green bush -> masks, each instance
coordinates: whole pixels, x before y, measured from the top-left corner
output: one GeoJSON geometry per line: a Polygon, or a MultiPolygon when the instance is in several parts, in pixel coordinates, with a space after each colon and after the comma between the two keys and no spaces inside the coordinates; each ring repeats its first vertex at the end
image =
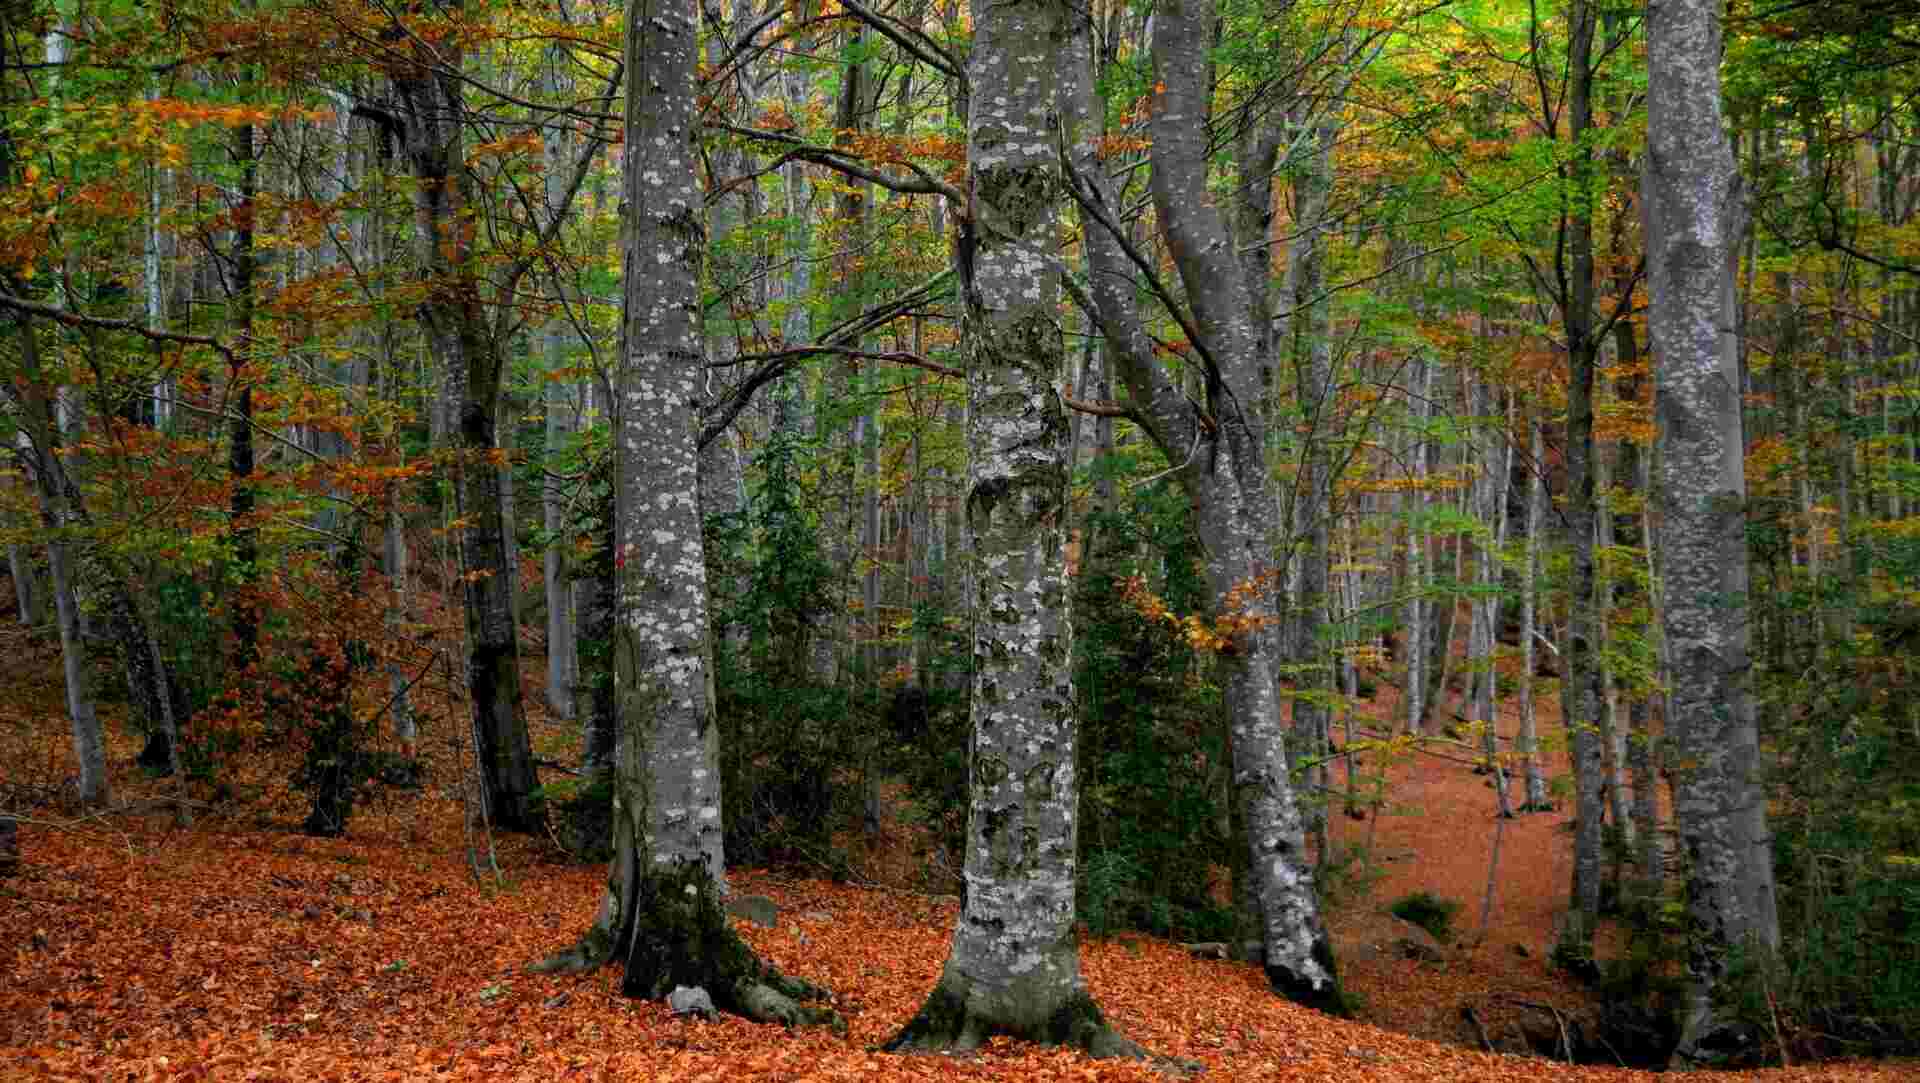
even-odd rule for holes
{"type": "Polygon", "coordinates": [[[1427,891],[1417,891],[1394,901],[1388,909],[1392,914],[1424,929],[1443,943],[1451,942],[1453,936],[1452,921],[1462,908],[1461,902],[1439,897],[1427,891]]]}
{"type": "Polygon", "coordinates": [[[1078,765],[1081,782],[1081,903],[1095,932],[1129,928],[1184,939],[1231,939],[1232,914],[1208,894],[1220,872],[1232,863],[1233,843],[1223,835],[1227,782],[1224,721],[1211,657],[1193,651],[1174,626],[1144,616],[1127,596],[1132,584],[1152,592],[1175,613],[1204,613],[1208,598],[1185,503],[1171,487],[1157,485],[1134,491],[1128,504],[1092,517],[1074,601],[1076,687],[1080,710],[1078,765]]]}

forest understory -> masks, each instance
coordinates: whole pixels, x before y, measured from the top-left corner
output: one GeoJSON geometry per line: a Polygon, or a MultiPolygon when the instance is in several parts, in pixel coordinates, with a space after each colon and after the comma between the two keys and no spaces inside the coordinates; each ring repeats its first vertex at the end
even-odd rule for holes
{"type": "MultiPolygon", "coordinates": [[[[1058,1080],[1163,1078],[1157,1068],[996,1039],[969,1057],[897,1056],[875,1050],[912,1015],[939,973],[959,901],[927,876],[914,829],[890,821],[877,839],[850,841],[855,875],[840,884],[799,872],[735,871],[732,891],[772,898],[780,913],[771,929],[737,918],[737,929],[769,963],[832,990],[848,1033],[674,1017],[665,1004],[622,997],[618,971],[566,977],[529,975],[526,965],[569,944],[603,888],[604,868],[568,863],[551,840],[473,831],[460,793],[461,761],[444,723],[423,715],[424,788],[382,791],[338,840],[301,835],[305,799],[285,786],[289,765],[260,757],[229,783],[237,798],[203,805],[192,828],[173,825],[173,781],[143,776],[122,704],[107,708],[117,809],[79,818],[61,811],[59,789],[70,770],[57,644],[0,622],[0,654],[10,660],[0,739],[8,807],[44,799],[20,825],[22,862],[0,885],[0,941],[9,951],[0,980],[0,1077],[8,1079],[512,1080],[959,1079],[1058,1080]]],[[[1084,973],[1112,1023],[1155,1053],[1203,1065],[1207,1079],[1624,1080],[1640,1073],[1474,1048],[1516,1049],[1539,1027],[1591,1027],[1592,996],[1548,961],[1568,873],[1565,810],[1506,821],[1488,922],[1480,919],[1496,825],[1491,787],[1463,761],[1420,754],[1391,768],[1391,801],[1376,819],[1335,818],[1338,847],[1369,846],[1374,873],[1346,878],[1329,908],[1344,980],[1359,1002],[1359,1021],[1337,1020],[1277,999],[1256,965],[1199,958],[1182,945],[1133,933],[1081,938],[1084,973]],[[1384,911],[1387,901],[1421,890],[1466,904],[1438,958],[1407,958],[1412,927],[1384,911]]],[[[1810,1065],[1723,1077],[1852,1081],[1910,1079],[1920,1067],[1895,1061],[1810,1065]]],[[[536,751],[564,749],[571,729],[534,711],[536,751]]]]}

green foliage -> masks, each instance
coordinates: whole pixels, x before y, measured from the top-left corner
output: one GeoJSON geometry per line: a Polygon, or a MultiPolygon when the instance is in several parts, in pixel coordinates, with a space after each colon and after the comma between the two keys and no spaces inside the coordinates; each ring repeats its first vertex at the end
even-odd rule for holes
{"type": "Polygon", "coordinates": [[[536,795],[548,810],[559,840],[577,863],[604,863],[612,857],[612,803],[615,787],[612,772],[603,772],[589,777],[564,779],[542,785],[536,795]]]}
{"type": "Polygon", "coordinates": [[[1389,905],[1389,911],[1396,916],[1422,928],[1444,943],[1450,942],[1453,936],[1452,921],[1464,905],[1455,900],[1443,898],[1423,890],[1402,897],[1389,905]]]}
{"type": "Polygon", "coordinates": [[[821,637],[833,634],[826,620],[832,604],[833,569],[821,551],[817,523],[799,501],[806,449],[795,439],[777,432],[756,457],[760,480],[744,512],[708,523],[709,581],[713,588],[716,667],[727,851],[732,860],[750,864],[789,861],[836,864],[826,860],[834,827],[852,821],[865,773],[874,769],[879,710],[871,687],[827,684],[814,673],[810,658],[821,637]]]}
{"type": "Polygon", "coordinates": [[[1079,766],[1081,777],[1082,912],[1096,931],[1131,927],[1179,937],[1225,936],[1231,918],[1211,893],[1231,863],[1230,844],[1219,832],[1226,819],[1225,752],[1219,690],[1211,680],[1210,663],[1164,622],[1146,619],[1127,599],[1128,581],[1144,584],[1177,612],[1203,609],[1207,597],[1185,503],[1170,486],[1158,485],[1132,492],[1130,506],[1090,517],[1091,550],[1082,565],[1075,601],[1076,681],[1080,705],[1079,766]]]}
{"type": "Polygon", "coordinates": [[[1771,681],[1770,692],[1782,719],[1772,737],[1777,758],[1773,768],[1775,862],[1782,940],[1777,978],[1753,965],[1740,1008],[1749,1022],[1771,1028],[1773,1012],[1785,1012],[1817,1053],[1911,1053],[1920,1048],[1920,815],[1920,736],[1911,695],[1912,661],[1896,644],[1913,613],[1889,606],[1871,614],[1870,633],[1824,647],[1822,666],[1771,681]]]}
{"type": "Polygon", "coordinates": [[[1335,851],[1315,869],[1315,889],[1324,914],[1333,915],[1367,898],[1386,875],[1385,869],[1375,862],[1370,851],[1363,845],[1348,845],[1335,851]]]}
{"type": "MultiPolygon", "coordinates": [[[[1653,896],[1631,900],[1619,916],[1627,938],[1622,952],[1596,967],[1591,961],[1567,967],[1576,973],[1596,978],[1595,986],[1601,1002],[1601,1029],[1607,1044],[1635,1066],[1662,1066],[1679,1037],[1678,1024],[1684,991],[1685,915],[1684,902],[1675,896],[1653,896]]],[[[1557,962],[1562,949],[1574,951],[1569,940],[1556,949],[1557,962]]]]}
{"type": "Polygon", "coordinates": [[[1079,915],[1093,935],[1105,937],[1124,925],[1124,920],[1135,895],[1135,885],[1144,880],[1144,871],[1125,852],[1108,850],[1096,853],[1086,860],[1083,867],[1077,907],[1079,915]]]}

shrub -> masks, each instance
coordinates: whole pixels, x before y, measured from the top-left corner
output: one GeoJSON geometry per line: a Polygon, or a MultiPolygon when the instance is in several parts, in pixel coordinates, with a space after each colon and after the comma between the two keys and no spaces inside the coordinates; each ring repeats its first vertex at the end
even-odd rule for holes
{"type": "Polygon", "coordinates": [[[1439,897],[1427,891],[1418,891],[1403,897],[1392,903],[1388,910],[1394,915],[1426,930],[1438,940],[1444,943],[1450,942],[1453,936],[1452,921],[1463,906],[1460,902],[1439,897]]]}

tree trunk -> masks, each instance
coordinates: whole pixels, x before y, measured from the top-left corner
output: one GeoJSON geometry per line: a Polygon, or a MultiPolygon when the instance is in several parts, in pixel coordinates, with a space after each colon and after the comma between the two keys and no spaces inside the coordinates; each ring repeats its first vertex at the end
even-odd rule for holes
{"type": "Polygon", "coordinates": [[[1422,431],[1429,416],[1432,362],[1419,358],[1412,364],[1419,375],[1420,392],[1408,406],[1415,422],[1410,444],[1410,486],[1400,494],[1407,533],[1406,603],[1404,609],[1405,634],[1402,653],[1407,667],[1404,688],[1405,723],[1408,734],[1418,735],[1424,732],[1427,646],[1427,609],[1434,603],[1427,597],[1429,549],[1423,524],[1427,467],[1427,443],[1422,431]]]}
{"type": "Polygon", "coordinates": [[[258,659],[258,599],[253,596],[258,573],[258,528],[251,522],[257,500],[251,478],[255,467],[253,420],[253,377],[243,362],[252,346],[257,264],[254,223],[258,168],[253,124],[236,126],[231,136],[231,155],[240,172],[236,206],[232,207],[232,274],[229,298],[231,323],[239,345],[229,367],[228,473],[231,489],[229,508],[234,587],[237,595],[232,611],[236,649],[233,668],[241,673],[251,669],[258,659]]]}
{"type": "Polygon", "coordinates": [[[1530,447],[1526,537],[1521,594],[1522,613],[1521,617],[1522,663],[1518,686],[1520,719],[1519,744],[1523,762],[1525,785],[1524,811],[1547,811],[1552,807],[1547,792],[1538,738],[1534,694],[1536,658],[1538,579],[1540,563],[1540,533],[1543,528],[1543,511],[1546,501],[1544,478],[1545,467],[1542,427],[1537,419],[1529,419],[1530,447]]]}
{"type": "Polygon", "coordinates": [[[1566,437],[1567,491],[1566,535],[1573,555],[1566,665],[1568,677],[1562,692],[1563,716],[1570,740],[1575,788],[1575,851],[1567,941],[1579,955],[1590,955],[1600,902],[1602,820],[1604,813],[1600,720],[1601,691],[1594,553],[1595,528],[1593,402],[1598,343],[1593,327],[1594,279],[1591,178],[1594,152],[1583,140],[1592,123],[1592,43],[1596,23],[1591,0],[1575,0],[1569,14],[1570,137],[1574,145],[1570,175],[1573,192],[1567,223],[1569,278],[1567,295],[1562,299],[1562,316],[1569,358],[1568,413],[1566,437]]]}
{"type": "Polygon", "coordinates": [[[1722,40],[1718,5],[1703,0],[1661,0],[1649,8],[1648,150],[1644,182],[1653,345],[1660,373],[1656,404],[1664,627],[1673,671],[1669,733],[1676,823],[1687,858],[1688,987],[1675,1066],[1709,1061],[1733,1034],[1715,1004],[1735,951],[1766,957],[1778,944],[1778,926],[1755,715],[1748,687],[1747,562],[1741,405],[1732,307],[1735,249],[1742,222],[1739,183],[1723,124],[1719,76],[1722,40]]]}
{"type": "Polygon", "coordinates": [[[10,544],[8,548],[9,573],[14,585],[19,620],[22,625],[30,628],[39,626],[44,620],[43,608],[44,596],[30,550],[26,545],[10,544]]]}
{"type": "Polygon", "coordinates": [[[1075,926],[1077,831],[1076,730],[1066,549],[1069,506],[1069,428],[1057,386],[1065,375],[1065,346],[1057,318],[1060,167],[1050,134],[1060,123],[1059,69],[1070,55],[1071,12],[1061,0],[1025,4],[975,3],[968,155],[972,218],[959,222],[964,340],[968,363],[968,527],[972,540],[973,669],[969,815],[963,907],[942,976],[921,1011],[886,1047],[896,1050],[972,1050],[996,1034],[1077,1047],[1095,1056],[1140,1055],[1143,1051],[1108,1026],[1081,977],[1075,926]]]}
{"type": "Polygon", "coordinates": [[[1331,1011],[1345,1011],[1331,949],[1307,868],[1302,819],[1286,766],[1274,682],[1277,653],[1271,558],[1276,538],[1275,507],[1265,459],[1268,424],[1261,389],[1271,376],[1252,317],[1251,284],[1245,282],[1226,223],[1208,193],[1208,56],[1216,17],[1213,3],[1203,1],[1155,12],[1151,48],[1162,85],[1150,124],[1153,146],[1152,199],[1213,367],[1204,377],[1214,427],[1208,452],[1183,469],[1198,491],[1196,528],[1207,553],[1207,575],[1217,606],[1245,616],[1252,626],[1224,659],[1225,701],[1231,716],[1235,781],[1245,816],[1250,873],[1264,924],[1266,972],[1276,991],[1296,1001],[1331,1011]]]}
{"type": "Polygon", "coordinates": [[[77,568],[67,530],[75,517],[69,501],[70,490],[59,448],[61,441],[51,390],[44,382],[37,333],[33,323],[24,317],[16,318],[21,360],[20,398],[24,425],[22,453],[38,491],[42,522],[48,533],[48,565],[62,650],[63,671],[75,758],[79,768],[78,787],[80,803],[86,807],[104,807],[111,803],[104,734],[93,697],[76,590],[77,568]]]}
{"type": "Polygon", "coordinates": [[[392,84],[403,119],[402,145],[415,177],[416,239],[427,278],[426,295],[416,311],[431,353],[442,367],[446,405],[445,437],[457,450],[453,478],[467,640],[466,679],[486,810],[494,825],[517,831],[536,830],[540,820],[534,795],[537,786],[520,685],[513,568],[510,564],[495,427],[504,359],[487,326],[471,249],[477,227],[463,157],[464,101],[460,50],[444,43],[436,51],[410,37],[409,53],[392,66],[392,84]]]}
{"type": "Polygon", "coordinates": [[[616,958],[624,962],[623,993],[657,999],[679,986],[705,988],[718,1007],[754,1018],[789,1023],[838,1022],[834,1012],[801,1004],[820,991],[781,977],[759,960],[733,931],[718,901],[725,892],[720,778],[696,445],[705,357],[698,315],[700,265],[704,252],[701,190],[696,177],[694,87],[698,24],[694,0],[638,0],[627,8],[625,55],[628,75],[624,176],[627,216],[616,451],[615,562],[619,587],[615,650],[619,726],[612,868],[599,912],[581,943],[536,965],[544,971],[582,971],[616,958]]]}
{"type": "Polygon", "coordinates": [[[1246,896],[1256,901],[1264,933],[1267,973],[1277,993],[1337,1012],[1345,1007],[1309,873],[1301,816],[1287,772],[1275,683],[1278,649],[1271,552],[1277,543],[1277,505],[1265,462],[1267,427],[1265,389],[1272,376],[1241,262],[1221,214],[1208,195],[1206,50],[1211,46],[1212,6],[1203,3],[1198,10],[1163,10],[1154,17],[1153,57],[1166,86],[1152,117],[1154,205],[1193,307],[1190,325],[1204,362],[1196,374],[1206,405],[1202,408],[1157,365],[1133,295],[1131,267],[1122,253],[1116,201],[1099,164],[1100,109],[1083,52],[1072,62],[1072,188],[1083,212],[1092,305],[1139,420],[1167,459],[1194,507],[1196,530],[1207,553],[1207,576],[1215,607],[1245,623],[1223,656],[1224,707],[1229,717],[1236,813],[1245,829],[1246,896]]]}
{"type": "MultiPolygon", "coordinates": [[[[1304,533],[1304,547],[1296,546],[1298,569],[1292,659],[1295,669],[1292,723],[1294,753],[1313,763],[1305,778],[1319,789],[1323,799],[1305,802],[1307,825],[1321,863],[1328,860],[1325,799],[1329,772],[1325,754],[1330,746],[1332,674],[1321,639],[1327,616],[1330,527],[1333,491],[1330,408],[1333,378],[1330,303],[1324,295],[1327,273],[1326,214],[1333,181],[1332,152],[1340,129],[1333,123],[1314,124],[1308,161],[1294,183],[1293,223],[1297,234],[1289,252],[1288,276],[1293,290],[1284,300],[1291,313],[1287,323],[1300,409],[1304,412],[1307,440],[1293,497],[1289,544],[1304,533]]],[[[1247,272],[1256,284],[1266,277],[1266,248],[1255,247],[1259,264],[1247,272]]],[[[1264,189],[1271,183],[1263,170],[1257,184],[1264,189]]]]}

